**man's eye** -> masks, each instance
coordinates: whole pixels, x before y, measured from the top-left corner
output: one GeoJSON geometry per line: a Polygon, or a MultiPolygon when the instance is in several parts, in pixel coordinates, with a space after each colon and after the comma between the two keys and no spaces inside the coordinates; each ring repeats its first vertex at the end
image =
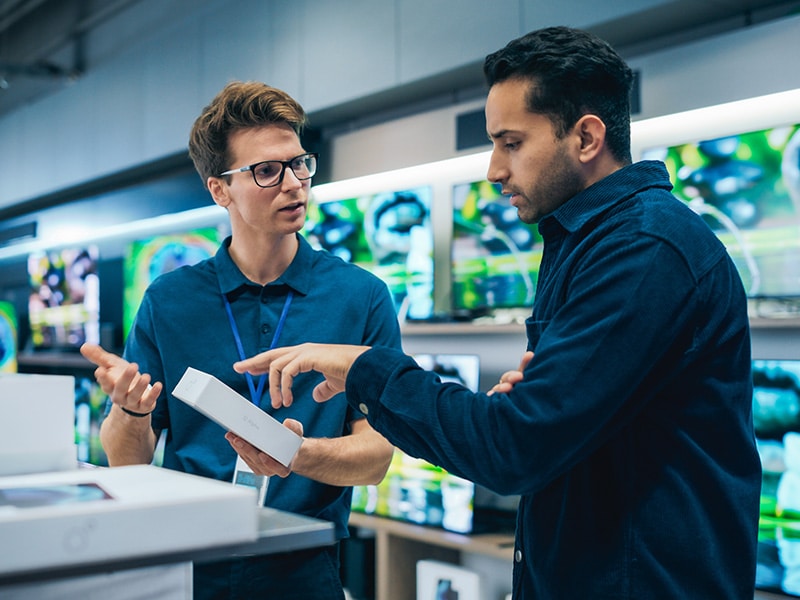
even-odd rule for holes
{"type": "Polygon", "coordinates": [[[266,178],[274,176],[279,172],[280,168],[277,163],[267,162],[269,163],[262,163],[255,168],[255,172],[256,176],[266,178]]]}

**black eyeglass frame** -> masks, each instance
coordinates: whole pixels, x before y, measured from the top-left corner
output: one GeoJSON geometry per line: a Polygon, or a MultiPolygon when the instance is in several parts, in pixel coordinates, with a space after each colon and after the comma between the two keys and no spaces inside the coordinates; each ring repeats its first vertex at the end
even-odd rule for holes
{"type": "Polygon", "coordinates": [[[296,178],[300,181],[311,179],[316,173],[319,154],[315,152],[305,152],[286,161],[276,160],[271,160],[261,161],[242,167],[229,170],[222,173],[217,177],[221,177],[241,172],[250,171],[257,186],[265,189],[278,186],[282,183],[287,168],[291,169],[296,178]],[[277,180],[275,183],[268,185],[263,185],[258,182],[255,170],[258,166],[265,163],[280,163],[282,168],[277,180]],[[307,177],[299,177],[292,166],[292,163],[304,157],[312,157],[314,160],[314,168],[307,177]]]}

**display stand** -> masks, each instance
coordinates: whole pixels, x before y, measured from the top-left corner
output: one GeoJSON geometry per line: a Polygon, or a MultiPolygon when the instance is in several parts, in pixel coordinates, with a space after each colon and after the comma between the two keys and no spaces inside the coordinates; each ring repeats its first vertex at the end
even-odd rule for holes
{"type": "Polygon", "coordinates": [[[425,526],[421,526],[385,518],[356,513],[352,513],[349,522],[350,526],[375,531],[375,571],[376,591],[375,600],[416,600],[416,562],[422,559],[433,559],[460,565],[463,554],[469,553],[495,557],[512,562],[514,538],[511,534],[487,534],[465,535],[425,526]]]}
{"type": "Polygon", "coordinates": [[[336,542],[334,525],[329,522],[269,508],[263,508],[259,515],[259,537],[256,541],[215,547],[95,562],[58,568],[35,569],[0,575],[0,598],[3,586],[21,583],[41,582],[64,578],[128,570],[146,567],[192,562],[197,564],[238,557],[279,553],[330,545],[336,542]]]}

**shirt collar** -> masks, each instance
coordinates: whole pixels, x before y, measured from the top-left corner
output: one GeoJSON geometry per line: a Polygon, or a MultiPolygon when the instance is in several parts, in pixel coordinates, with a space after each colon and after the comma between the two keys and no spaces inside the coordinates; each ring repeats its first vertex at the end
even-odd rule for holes
{"type": "Polygon", "coordinates": [[[574,196],[549,215],[542,219],[542,223],[553,219],[560,224],[562,228],[570,232],[575,232],[604,211],[647,188],[660,187],[669,190],[673,189],[665,165],[658,161],[641,161],[624,167],[607,176],[574,196]]]}
{"type": "MultiPolygon", "coordinates": [[[[298,293],[305,295],[310,288],[313,257],[314,251],[303,236],[296,234],[298,239],[298,249],[296,254],[289,266],[276,280],[266,285],[286,285],[298,293]]],[[[229,235],[222,243],[215,256],[215,264],[217,276],[222,293],[227,294],[243,286],[254,285],[241,272],[230,256],[229,247],[232,239],[229,235]]]]}

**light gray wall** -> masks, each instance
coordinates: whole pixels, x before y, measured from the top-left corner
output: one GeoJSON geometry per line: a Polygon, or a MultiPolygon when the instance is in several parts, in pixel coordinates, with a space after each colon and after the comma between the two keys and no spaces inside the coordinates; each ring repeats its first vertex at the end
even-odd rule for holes
{"type": "MultiPolygon", "coordinates": [[[[460,0],[456,3],[439,0],[350,0],[346,3],[298,0],[290,4],[257,0],[143,0],[91,35],[88,43],[105,58],[78,81],[58,93],[0,118],[0,209],[182,151],[194,116],[229,79],[260,79],[294,94],[311,113],[479,63],[486,54],[532,28],[555,24],[589,27],[642,11],[676,4],[667,0],[629,0],[611,3],[582,0],[551,2],[547,0],[460,0]]],[[[772,34],[754,28],[741,36],[743,49],[727,42],[705,56],[690,49],[677,65],[672,56],[654,57],[643,65],[646,98],[656,97],[651,110],[667,112],[688,104],[700,105],[714,97],[724,100],[764,89],[786,89],[800,86],[798,70],[769,68],[776,57],[796,55],[800,37],[773,41],[772,34]],[[745,63],[730,65],[726,53],[746,54],[749,47],[758,52],[745,63]]],[[[796,20],[782,29],[798,29],[796,20]]]]}

